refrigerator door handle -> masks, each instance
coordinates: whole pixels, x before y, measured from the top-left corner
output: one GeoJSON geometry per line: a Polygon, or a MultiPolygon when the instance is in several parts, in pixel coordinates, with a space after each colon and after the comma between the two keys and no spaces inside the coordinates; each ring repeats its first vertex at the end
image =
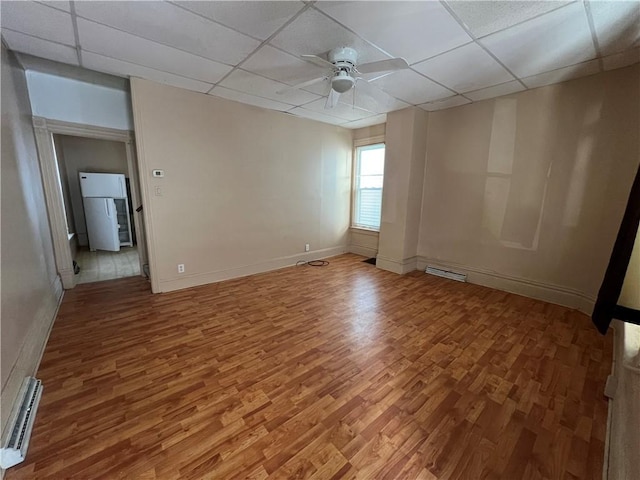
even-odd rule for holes
{"type": "Polygon", "coordinates": [[[111,216],[109,208],[109,200],[111,199],[106,198],[105,201],[105,211],[108,218],[111,218],[111,216]]]}

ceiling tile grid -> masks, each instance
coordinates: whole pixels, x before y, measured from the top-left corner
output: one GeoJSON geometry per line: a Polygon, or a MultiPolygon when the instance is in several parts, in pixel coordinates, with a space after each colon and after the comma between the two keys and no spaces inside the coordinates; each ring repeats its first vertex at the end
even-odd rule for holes
{"type": "Polygon", "coordinates": [[[303,1],[287,1],[181,1],[173,3],[200,15],[259,40],[265,40],[279,29],[304,7],[303,1]]]}
{"type": "Polygon", "coordinates": [[[584,5],[579,1],[551,12],[482,38],[480,42],[520,78],[538,74],[590,60],[596,57],[592,36],[584,5]]]}
{"type": "Polygon", "coordinates": [[[491,86],[513,80],[516,78],[482,48],[477,43],[470,43],[414,65],[413,69],[435,80],[453,90],[462,93],[491,86]],[[466,74],[469,70],[475,73],[471,76],[466,74]]]}
{"type": "Polygon", "coordinates": [[[34,2],[1,2],[0,7],[2,30],[7,29],[53,42],[71,46],[75,46],[75,39],[71,14],[52,8],[45,4],[34,2]]]}
{"type": "Polygon", "coordinates": [[[79,42],[82,49],[93,53],[166,72],[210,83],[216,83],[232,70],[232,67],[188,52],[154,42],[135,35],[90,21],[78,17],[77,22],[79,42]]]}
{"type": "Polygon", "coordinates": [[[376,3],[375,8],[372,8],[370,2],[329,2],[317,2],[319,9],[363,38],[369,41],[391,55],[403,57],[411,64],[472,41],[470,37],[460,25],[439,2],[400,1],[376,3]]]}
{"type": "Polygon", "coordinates": [[[105,73],[122,76],[131,76],[143,78],[176,87],[203,93],[208,92],[213,86],[213,84],[178,75],[128,62],[86,51],[82,53],[83,67],[105,73]]]}
{"type": "Polygon", "coordinates": [[[467,104],[617,68],[640,62],[640,0],[528,1],[461,1],[457,0],[376,2],[362,1],[253,1],[233,2],[189,1],[119,1],[1,1],[0,10],[3,42],[14,51],[124,77],[137,76],[169,85],[349,128],[358,128],[386,121],[386,113],[413,105],[431,111],[467,104]],[[299,58],[303,53],[325,57],[332,48],[348,46],[357,49],[360,64],[398,56],[406,59],[411,68],[384,75],[367,75],[342,97],[334,109],[325,109],[325,99],[330,87],[329,79],[298,90],[285,88],[315,78],[327,77],[330,71],[299,58]]]}
{"type": "Polygon", "coordinates": [[[252,73],[241,69],[236,69],[222,81],[218,85],[228,88],[240,91],[241,92],[254,94],[258,96],[285,103],[295,106],[303,105],[319,98],[318,95],[302,90],[291,90],[281,93],[277,93],[286,88],[286,84],[275,81],[252,73]]]}
{"type": "Polygon", "coordinates": [[[15,31],[5,29],[2,34],[4,39],[9,47],[13,50],[20,52],[28,52],[32,55],[72,65],[79,65],[78,57],[76,48],[73,46],[56,43],[40,39],[40,38],[28,35],[15,31]]]}
{"type": "Polygon", "coordinates": [[[170,3],[154,1],[147,2],[137,1],[119,2],[116,8],[111,1],[75,1],[75,11],[77,16],[174,48],[229,65],[236,65],[242,61],[260,45],[260,41],[202,17],[170,3]]]}
{"type": "Polygon", "coordinates": [[[284,111],[290,110],[293,107],[289,104],[280,102],[254,95],[248,94],[235,90],[220,86],[215,86],[210,92],[211,95],[251,105],[273,110],[284,111]]]}
{"type": "Polygon", "coordinates": [[[420,105],[419,106],[425,110],[429,111],[433,111],[464,105],[472,102],[471,100],[461,95],[457,95],[440,100],[420,105]]]}

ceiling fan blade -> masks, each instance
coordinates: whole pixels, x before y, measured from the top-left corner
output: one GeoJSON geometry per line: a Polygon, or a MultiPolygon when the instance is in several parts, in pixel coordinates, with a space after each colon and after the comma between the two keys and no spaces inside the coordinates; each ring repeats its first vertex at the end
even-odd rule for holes
{"type": "Polygon", "coordinates": [[[301,55],[301,58],[317,65],[324,68],[331,68],[331,69],[335,68],[335,65],[328,61],[316,55],[301,55]]]}
{"type": "Polygon", "coordinates": [[[402,58],[393,58],[391,59],[384,60],[358,65],[357,67],[357,71],[363,74],[367,73],[380,72],[395,70],[399,70],[409,68],[408,63],[402,58]]]}
{"type": "Polygon", "coordinates": [[[355,88],[358,92],[358,98],[356,102],[356,107],[378,113],[384,113],[391,110],[397,109],[397,100],[392,97],[384,91],[360,76],[359,77],[355,88]]]}
{"type": "Polygon", "coordinates": [[[340,93],[336,91],[332,88],[330,91],[325,104],[325,109],[330,109],[335,107],[338,103],[340,97],[340,93]]]}
{"type": "Polygon", "coordinates": [[[366,79],[363,77],[359,77],[363,80],[365,80],[368,82],[373,82],[380,79],[393,74],[396,72],[392,71],[388,71],[371,77],[367,77],[366,79]]]}
{"type": "Polygon", "coordinates": [[[289,87],[286,87],[276,92],[278,94],[284,94],[291,91],[313,85],[319,83],[328,79],[328,76],[323,76],[294,85],[289,87]]]}

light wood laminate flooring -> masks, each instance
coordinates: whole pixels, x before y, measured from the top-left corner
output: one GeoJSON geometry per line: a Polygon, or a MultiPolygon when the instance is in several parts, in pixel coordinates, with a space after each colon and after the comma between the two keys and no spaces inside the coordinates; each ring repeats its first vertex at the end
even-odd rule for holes
{"type": "Polygon", "coordinates": [[[401,276],[377,269],[354,254],[332,258],[326,267],[302,266],[170,293],[151,295],[147,282],[139,277],[82,285],[67,291],[38,372],[44,391],[26,461],[7,472],[6,479],[191,479],[264,478],[291,479],[387,478],[392,479],[601,479],[607,411],[603,388],[611,368],[612,340],[597,334],[588,317],[569,309],[479,286],[455,282],[417,272],[401,276]]]}

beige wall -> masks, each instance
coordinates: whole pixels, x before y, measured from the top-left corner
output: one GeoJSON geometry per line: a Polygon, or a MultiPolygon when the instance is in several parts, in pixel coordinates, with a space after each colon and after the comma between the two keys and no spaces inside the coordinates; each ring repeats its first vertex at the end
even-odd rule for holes
{"type": "Polygon", "coordinates": [[[366,230],[357,228],[350,228],[348,251],[352,253],[369,257],[377,257],[379,240],[379,232],[366,230]]]}
{"type": "Polygon", "coordinates": [[[631,67],[430,114],[427,136],[427,156],[418,253],[430,262],[470,272],[479,281],[497,282],[492,285],[566,304],[570,296],[581,297],[586,303],[582,309],[588,309],[600,286],[639,162],[640,66],[631,67]]]}
{"type": "Polygon", "coordinates": [[[74,226],[80,246],[88,246],[88,239],[86,229],[86,224],[78,174],[80,172],[109,173],[119,173],[129,177],[125,146],[124,142],[111,141],[64,135],[55,135],[56,143],[56,152],[59,164],[65,165],[60,174],[66,174],[74,226]]]}
{"type": "Polygon", "coordinates": [[[134,78],[131,83],[146,223],[150,246],[150,265],[154,291],[165,291],[253,273],[292,264],[300,258],[318,258],[346,251],[349,219],[352,134],[349,130],[134,78]],[[153,179],[151,169],[164,169],[165,178],[153,179]],[[177,274],[177,266],[185,263],[185,274],[177,274]],[[304,255],[305,242],[310,244],[311,253],[304,255]]]}
{"type": "Polygon", "coordinates": [[[365,127],[353,130],[353,137],[354,141],[376,137],[385,135],[386,126],[385,122],[381,124],[375,125],[369,127],[365,127]]]}
{"type": "Polygon", "coordinates": [[[2,46],[1,85],[2,111],[1,166],[1,324],[0,328],[1,346],[1,376],[2,386],[0,408],[0,429],[4,432],[13,405],[24,377],[35,374],[62,291],[54,264],[53,251],[38,162],[24,73],[11,54],[2,46]]]}
{"type": "Polygon", "coordinates": [[[387,114],[385,164],[381,223],[377,266],[397,273],[403,273],[416,269],[416,253],[418,240],[425,160],[426,135],[428,115],[426,111],[415,107],[393,112],[387,114]]]}

